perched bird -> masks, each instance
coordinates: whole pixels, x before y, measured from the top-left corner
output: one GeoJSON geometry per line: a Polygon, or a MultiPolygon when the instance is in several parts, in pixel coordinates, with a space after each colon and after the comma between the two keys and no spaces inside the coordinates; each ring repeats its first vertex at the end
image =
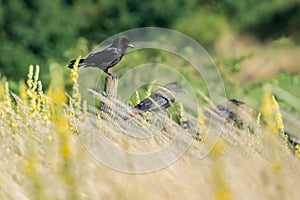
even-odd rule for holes
{"type": "Polygon", "coordinates": [[[252,115],[253,109],[247,105],[243,102],[235,99],[230,99],[225,102],[224,103],[205,111],[204,114],[207,119],[213,119],[217,121],[222,119],[225,119],[225,121],[233,126],[237,127],[239,129],[243,129],[248,128],[252,130],[253,128],[253,122],[252,115]],[[214,116],[216,118],[211,118],[214,116]]]}
{"type": "Polygon", "coordinates": [[[166,109],[172,105],[175,101],[176,97],[175,96],[179,93],[188,93],[176,82],[171,82],[160,88],[154,92],[148,97],[143,100],[137,105],[136,104],[135,108],[143,112],[148,111],[157,111],[161,109],[166,109]]]}
{"type": "MultiPolygon", "coordinates": [[[[134,45],[129,42],[128,38],[124,36],[119,36],[121,37],[116,38],[110,46],[101,51],[97,52],[91,53],[84,59],[80,59],[78,67],[97,67],[104,71],[106,74],[111,75],[108,71],[108,69],[114,66],[119,63],[122,58],[126,53],[127,48],[129,47],[134,48],[134,45]]],[[[68,66],[69,68],[73,68],[74,64],[76,60],[72,60],[68,66]]]]}
{"type": "MultiPolygon", "coordinates": [[[[218,112],[218,114],[225,118],[227,121],[231,121],[233,125],[239,128],[242,128],[243,126],[243,120],[246,120],[241,118],[241,111],[238,110],[242,108],[240,107],[245,104],[244,102],[234,99],[229,99],[225,104],[217,106],[218,112]]],[[[248,112],[245,113],[249,114],[248,112]]]]}

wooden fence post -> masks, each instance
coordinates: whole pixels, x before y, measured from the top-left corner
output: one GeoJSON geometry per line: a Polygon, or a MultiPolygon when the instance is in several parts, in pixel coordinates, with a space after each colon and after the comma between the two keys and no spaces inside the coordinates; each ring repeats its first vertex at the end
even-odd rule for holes
{"type": "MultiPolygon", "coordinates": [[[[104,90],[104,91],[108,97],[111,96],[115,96],[117,95],[118,81],[118,77],[115,77],[108,75],[105,77],[104,90]]],[[[111,109],[112,108],[108,108],[111,106],[105,105],[102,101],[101,106],[101,110],[111,109]]]]}

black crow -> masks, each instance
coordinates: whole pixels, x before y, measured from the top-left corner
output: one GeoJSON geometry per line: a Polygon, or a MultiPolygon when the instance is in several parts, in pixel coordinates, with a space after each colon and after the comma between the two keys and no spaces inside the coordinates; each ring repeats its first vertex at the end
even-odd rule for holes
{"type": "Polygon", "coordinates": [[[220,117],[226,119],[226,121],[240,129],[241,129],[245,128],[246,124],[251,121],[250,114],[251,116],[252,109],[245,104],[244,102],[234,99],[230,99],[225,102],[225,103],[218,105],[214,108],[212,108],[204,113],[207,118],[211,118],[212,114],[216,114],[220,117]]]}
{"type": "Polygon", "coordinates": [[[188,93],[176,82],[171,82],[160,88],[154,92],[148,97],[143,100],[137,105],[136,104],[135,108],[143,112],[148,111],[157,111],[161,109],[166,109],[172,105],[175,101],[176,97],[174,96],[179,93],[188,93]]]}
{"type": "MultiPolygon", "coordinates": [[[[97,52],[91,53],[84,59],[80,59],[78,67],[97,67],[104,71],[106,74],[111,75],[108,71],[108,69],[114,66],[118,63],[119,63],[122,58],[125,54],[128,47],[134,48],[133,47],[135,46],[129,42],[128,38],[124,36],[119,36],[121,37],[116,38],[110,46],[101,51],[97,52]]],[[[69,68],[73,68],[73,66],[76,60],[72,60],[68,66],[69,68]]]]}

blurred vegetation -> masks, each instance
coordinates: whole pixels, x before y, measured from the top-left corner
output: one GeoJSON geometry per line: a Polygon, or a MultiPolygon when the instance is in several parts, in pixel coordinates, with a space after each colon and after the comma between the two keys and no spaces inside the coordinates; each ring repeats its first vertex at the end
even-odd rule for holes
{"type": "Polygon", "coordinates": [[[300,29],[300,25],[299,21],[300,17],[300,0],[289,0],[285,1],[273,0],[265,0],[261,1],[257,0],[246,0],[242,1],[228,0],[222,0],[221,3],[227,13],[227,15],[234,23],[238,30],[244,33],[251,33],[257,36],[261,39],[268,39],[272,38],[275,39],[279,37],[287,35],[291,35],[299,40],[300,29]]]}
{"type": "MultiPolygon", "coordinates": [[[[41,199],[78,199],[97,196],[106,199],[113,195],[117,200],[125,196],[150,199],[175,195],[174,190],[183,191],[176,194],[177,198],[185,197],[196,198],[189,193],[195,193],[202,197],[215,196],[216,199],[229,199],[233,196],[240,197],[257,192],[267,198],[297,197],[297,183],[291,180],[293,174],[294,180],[299,180],[299,173],[295,174],[299,166],[299,160],[291,156],[289,149],[293,150],[293,154],[300,158],[299,143],[289,139],[284,131],[283,122],[290,122],[297,138],[299,134],[299,125],[285,116],[281,116],[278,101],[282,109],[300,114],[300,78],[298,57],[291,54],[300,51],[300,0],[246,0],[242,1],[228,0],[164,0],[153,0],[149,1],[129,0],[118,1],[106,0],[0,0],[0,123],[0,137],[2,142],[0,152],[3,162],[0,175],[1,184],[0,199],[11,199],[17,195],[23,195],[41,199]],[[94,46],[110,36],[129,29],[144,26],[154,26],[170,28],[183,32],[203,45],[213,57],[223,79],[228,98],[236,98],[251,106],[258,113],[257,122],[264,137],[252,138],[253,142],[244,146],[244,141],[233,141],[235,148],[228,148],[226,144],[218,143],[207,163],[187,154],[170,168],[140,176],[118,173],[92,161],[79,142],[73,119],[77,117],[77,111],[82,111],[82,116],[91,117],[86,111],[86,102],[82,100],[79,90],[77,68],[70,70],[66,67],[69,60],[85,56],[94,46]],[[279,71],[276,76],[266,80],[271,86],[260,80],[250,81],[236,78],[245,69],[244,64],[259,54],[268,61],[280,57],[279,71]],[[243,51],[235,42],[245,35],[250,36],[252,40],[245,39],[243,48],[250,51],[243,51]],[[256,152],[251,159],[244,159],[247,155],[240,156],[252,144],[251,151],[256,152]],[[219,44],[220,38],[225,36],[234,38],[219,44]],[[253,188],[249,188],[247,183],[255,181],[259,184],[253,188]],[[220,45],[225,48],[225,54],[219,52],[220,45]],[[293,65],[293,70],[285,71],[289,65],[293,65]],[[145,193],[144,187],[155,189],[145,193]],[[276,56],[283,52],[288,57],[276,56]],[[278,140],[278,132],[282,133],[282,138],[278,140]],[[246,173],[250,173],[243,184],[246,173]],[[252,50],[249,43],[256,45],[252,50]],[[272,50],[265,53],[266,47],[272,50]],[[218,164],[211,167],[211,163],[218,164]],[[289,144],[289,148],[283,149],[289,144]]],[[[133,66],[128,63],[144,63],[150,60],[172,66],[191,81],[191,85],[207,95],[206,83],[198,78],[196,70],[186,61],[157,50],[142,52],[133,52],[114,69],[117,75],[122,75],[122,66],[133,66]]],[[[154,89],[151,85],[133,94],[132,106],[136,104],[154,89]]],[[[103,123],[99,120],[100,127],[109,137],[120,136],[111,134],[115,130],[111,123],[103,123]]],[[[262,73],[256,67],[263,69],[266,64],[256,60],[250,63],[256,75],[262,73]]],[[[136,145],[144,145],[146,140],[138,143],[131,143],[126,139],[124,144],[130,147],[136,145]]],[[[88,126],[88,132],[99,132],[99,126],[88,126]]],[[[199,115],[199,124],[204,125],[199,115]]],[[[275,71],[273,65],[268,71],[275,71]]],[[[121,141],[125,137],[120,137],[117,142],[121,141]]]]}
{"type": "MultiPolygon", "coordinates": [[[[30,65],[26,83],[20,84],[20,96],[11,93],[10,86],[6,80],[0,80],[0,153],[2,161],[0,177],[2,185],[0,192],[0,199],[84,199],[88,197],[104,199],[126,199],[129,195],[131,199],[165,199],[169,196],[173,199],[185,199],[193,196],[195,200],[205,195],[205,199],[231,199],[235,197],[239,199],[252,194],[265,198],[274,196],[284,199],[298,199],[298,187],[297,182],[300,177],[298,171],[300,154],[299,143],[289,139],[284,131],[283,120],[289,120],[282,116],[279,105],[268,86],[264,86],[263,96],[260,102],[260,113],[257,121],[251,121],[256,128],[251,132],[246,129],[238,130],[229,122],[224,126],[219,138],[209,156],[199,160],[199,156],[203,149],[202,144],[209,144],[210,137],[205,137],[204,141],[196,141],[191,144],[189,149],[174,164],[156,172],[139,174],[129,173],[97,163],[91,149],[103,150],[102,143],[95,139],[100,137],[111,144],[119,144],[118,148],[123,149],[127,148],[129,153],[140,151],[141,147],[146,150],[156,148],[160,150],[181,133],[182,136],[188,132],[170,121],[156,137],[138,139],[128,136],[126,130],[132,130],[132,119],[138,123],[144,132],[152,126],[147,126],[140,116],[130,112],[128,107],[119,107],[129,114],[130,120],[125,115],[118,120],[114,117],[103,113],[102,117],[86,112],[85,105],[80,96],[77,80],[78,76],[78,66],[79,57],[74,68],[69,71],[73,86],[71,96],[67,96],[64,88],[63,73],[59,64],[52,64],[50,68],[50,77],[51,81],[49,89],[45,91],[39,76],[40,68],[30,65]],[[84,137],[92,137],[93,143],[87,143],[84,137]],[[249,181],[257,184],[249,190],[249,181]],[[144,191],[145,185],[148,189],[155,188],[149,192],[144,191]],[[124,129],[120,129],[120,124],[124,124],[124,129]],[[184,188],[175,193],[177,188],[184,188]],[[244,174],[248,174],[246,181],[244,174]],[[78,134],[82,137],[79,141],[78,134]],[[199,183],[199,179],[205,180],[199,183]],[[245,188],[241,192],[241,186],[245,188]],[[275,190],[279,187],[284,189],[275,190]]],[[[181,138],[169,152],[171,155],[180,150],[185,141],[181,138]]],[[[205,119],[201,113],[194,121],[202,125],[205,132],[205,119]]],[[[135,166],[140,164],[131,160],[126,154],[120,154],[121,162],[126,159],[135,166]]],[[[112,108],[121,103],[115,98],[110,98],[112,108]]],[[[169,117],[161,115],[158,121],[165,120],[169,117]]],[[[237,59],[230,61],[236,64],[243,59],[237,59]]],[[[146,90],[150,92],[154,88],[150,85],[146,90]]],[[[110,115],[115,109],[107,109],[110,115]]],[[[109,151],[105,156],[112,157],[109,151]]],[[[300,82],[296,77],[294,81],[300,82]]]]}
{"type": "MultiPolygon", "coordinates": [[[[0,68],[2,73],[15,81],[21,78],[25,78],[27,69],[30,64],[38,64],[42,66],[47,66],[52,59],[56,60],[60,62],[66,63],[69,58],[64,53],[69,49],[73,49],[78,38],[83,37],[87,39],[91,45],[95,45],[109,36],[128,29],[143,26],[156,26],[169,27],[172,22],[192,8],[194,2],[186,3],[182,0],[170,1],[163,1],[156,0],[148,2],[133,0],[118,2],[120,1],[100,0],[67,0],[63,1],[57,0],[52,1],[38,0],[17,1],[1,0],[0,16],[0,38],[1,46],[0,68]]],[[[48,73],[48,69],[44,68],[40,70],[42,74],[48,73]]]]}
{"type": "Polygon", "coordinates": [[[189,35],[209,49],[213,51],[214,43],[220,35],[230,29],[245,33],[251,33],[262,39],[279,38],[283,36],[292,36],[299,43],[300,21],[300,2],[295,0],[281,1],[276,0],[268,1],[248,0],[241,2],[230,0],[213,1],[201,0],[196,1],[172,0],[163,1],[157,0],[148,1],[128,0],[123,1],[97,0],[66,0],[62,1],[56,0],[51,1],[39,0],[13,1],[0,0],[0,37],[1,47],[0,68],[1,74],[6,76],[15,81],[26,77],[26,70],[30,64],[40,64],[41,68],[41,75],[48,86],[48,70],[47,66],[54,60],[60,63],[67,63],[71,56],[65,52],[75,47],[80,37],[89,41],[89,47],[93,46],[109,36],[131,28],[147,26],[157,26],[176,29],[189,35]]]}
{"type": "MultiPolygon", "coordinates": [[[[69,77],[69,71],[66,66],[70,59],[75,59],[80,55],[84,57],[97,44],[110,36],[132,28],[147,26],[156,26],[170,28],[183,32],[197,41],[213,56],[225,82],[227,95],[231,98],[242,98],[247,95],[257,100],[261,98],[262,91],[261,86],[263,82],[256,82],[241,88],[241,83],[232,77],[240,73],[244,62],[252,57],[256,52],[241,53],[235,56],[225,56],[219,53],[217,44],[221,37],[228,35],[235,35],[250,34],[262,43],[273,40],[272,47],[277,48],[297,46],[300,40],[300,2],[295,0],[282,1],[274,0],[269,1],[247,0],[241,2],[230,0],[211,1],[203,0],[169,0],[165,1],[155,0],[149,1],[127,0],[123,1],[99,0],[66,0],[62,1],[56,0],[51,1],[39,0],[13,1],[0,0],[0,40],[1,44],[0,53],[0,76],[4,79],[9,79],[10,87],[13,92],[18,93],[19,83],[26,78],[28,66],[38,64],[40,68],[40,77],[44,84],[44,88],[48,88],[50,83],[50,67],[57,64],[62,70],[65,77],[69,77]]],[[[195,72],[188,64],[179,60],[165,56],[163,52],[159,52],[159,57],[155,54],[140,55],[132,54],[130,60],[137,63],[141,63],[149,58],[160,62],[164,61],[173,66],[189,79],[194,87],[201,88],[206,88],[205,83],[194,76],[195,72]]],[[[268,82],[277,83],[285,89],[290,92],[299,86],[299,82],[291,81],[300,76],[287,73],[268,82]]],[[[71,78],[65,78],[65,84],[67,91],[71,91],[72,83],[71,78]]],[[[122,67],[116,66],[117,71],[122,72],[122,67]]],[[[234,44],[230,44],[229,48],[233,48],[234,44]]]]}
{"type": "MultiPolygon", "coordinates": [[[[1,47],[0,52],[1,53],[0,64],[2,73],[15,80],[25,77],[29,64],[39,64],[46,67],[50,59],[63,60],[63,52],[71,46],[78,34],[79,30],[82,25],[81,21],[78,20],[80,16],[74,14],[76,10],[59,0],[49,1],[41,1],[37,0],[27,1],[15,1],[3,0],[1,3],[1,18],[0,25],[1,29],[0,36],[1,47]]],[[[45,68],[41,69],[42,73],[48,72],[48,69],[44,67],[45,68]]]]}
{"type": "Polygon", "coordinates": [[[229,25],[224,13],[220,12],[218,8],[204,7],[205,8],[200,7],[199,10],[195,10],[194,12],[190,13],[186,16],[179,18],[174,24],[173,28],[184,33],[198,41],[202,43],[200,44],[211,51],[214,43],[218,37],[229,29],[229,25]]]}

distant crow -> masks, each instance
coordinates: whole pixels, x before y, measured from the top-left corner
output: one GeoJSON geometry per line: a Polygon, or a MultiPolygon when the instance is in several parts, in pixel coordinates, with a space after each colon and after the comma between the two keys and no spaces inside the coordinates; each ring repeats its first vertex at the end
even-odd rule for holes
{"type": "Polygon", "coordinates": [[[205,112],[205,114],[209,119],[211,115],[211,112],[213,112],[217,114],[221,117],[224,118],[233,125],[239,128],[244,128],[245,122],[250,117],[247,115],[250,115],[250,110],[246,107],[244,102],[234,99],[230,99],[224,103],[217,106],[215,107],[217,108],[212,108],[209,112],[205,112]]]}
{"type": "MultiPolygon", "coordinates": [[[[133,47],[135,46],[129,42],[128,38],[124,36],[119,36],[121,37],[116,38],[110,46],[101,51],[97,52],[91,53],[84,59],[80,59],[78,67],[97,67],[104,71],[106,74],[111,75],[108,71],[108,69],[114,66],[119,63],[122,58],[125,54],[128,47],[134,48],[133,47]]],[[[72,60],[68,66],[69,68],[73,68],[74,64],[76,60],[72,60]]]]}
{"type": "Polygon", "coordinates": [[[186,93],[186,91],[176,82],[171,82],[160,88],[154,92],[148,97],[143,100],[137,105],[136,104],[135,108],[143,112],[148,111],[157,111],[161,109],[166,109],[172,105],[175,101],[175,96],[179,93],[186,93]]]}

